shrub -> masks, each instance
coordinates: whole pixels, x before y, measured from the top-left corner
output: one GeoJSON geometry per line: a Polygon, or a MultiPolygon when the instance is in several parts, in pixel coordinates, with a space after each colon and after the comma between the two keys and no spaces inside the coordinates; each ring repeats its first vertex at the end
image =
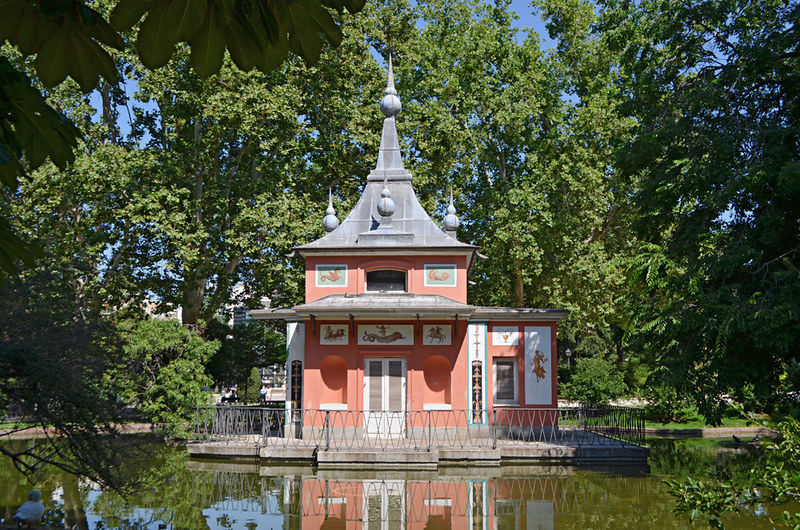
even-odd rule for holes
{"type": "Polygon", "coordinates": [[[615,363],[599,357],[584,357],[577,360],[575,370],[569,382],[565,386],[564,391],[565,397],[571,400],[577,400],[585,403],[598,404],[606,404],[611,400],[622,396],[625,391],[624,375],[617,367],[615,363]]]}
{"type": "Polygon", "coordinates": [[[244,392],[244,397],[245,403],[250,404],[258,403],[259,399],[259,393],[262,382],[261,376],[258,368],[252,367],[248,378],[246,384],[244,392]]]}
{"type": "Polygon", "coordinates": [[[201,389],[212,381],[205,374],[205,364],[219,347],[219,342],[207,341],[182,326],[176,321],[161,321],[153,318],[137,321],[125,321],[120,324],[127,361],[117,369],[105,373],[109,386],[117,389],[116,394],[124,398],[125,402],[136,406],[153,421],[167,423],[172,434],[180,437],[185,436],[196,407],[208,404],[209,394],[201,389]]]}
{"type": "Polygon", "coordinates": [[[664,423],[668,423],[675,422],[687,419],[687,411],[688,400],[679,394],[675,388],[669,386],[650,383],[646,388],[645,395],[649,403],[645,407],[645,415],[648,420],[664,423]]]}

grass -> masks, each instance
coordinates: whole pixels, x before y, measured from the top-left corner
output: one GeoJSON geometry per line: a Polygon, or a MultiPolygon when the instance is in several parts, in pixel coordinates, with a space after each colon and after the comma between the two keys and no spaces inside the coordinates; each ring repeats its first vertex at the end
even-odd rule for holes
{"type": "MultiPolygon", "coordinates": [[[[650,420],[646,420],[645,425],[646,428],[664,429],[699,429],[713,427],[705,422],[704,418],[698,415],[697,417],[686,418],[685,421],[664,423],[650,420]]],[[[722,424],[716,427],[744,427],[753,426],[752,422],[744,418],[726,418],[722,419],[722,424]]]]}
{"type": "Polygon", "coordinates": [[[14,421],[0,421],[0,430],[5,429],[23,429],[36,426],[37,425],[33,423],[14,421]]]}
{"type": "MultiPolygon", "coordinates": [[[[680,419],[669,422],[664,422],[648,419],[645,420],[645,428],[664,429],[698,429],[715,427],[706,423],[705,419],[693,408],[688,408],[681,411],[679,415],[680,419]]],[[[742,416],[734,409],[730,409],[729,413],[725,414],[722,419],[722,423],[716,427],[722,427],[737,428],[754,426],[751,420],[742,416]]],[[[769,420],[769,415],[757,415],[758,419],[763,420],[769,420]]]]}

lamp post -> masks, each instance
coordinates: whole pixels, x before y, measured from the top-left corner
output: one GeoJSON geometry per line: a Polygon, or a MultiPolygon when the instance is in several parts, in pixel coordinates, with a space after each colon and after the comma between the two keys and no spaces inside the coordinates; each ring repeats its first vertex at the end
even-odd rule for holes
{"type": "Polygon", "coordinates": [[[571,363],[570,365],[571,357],[572,353],[570,349],[567,349],[565,352],[568,362],[568,370],[572,371],[571,370],[571,363]]]}

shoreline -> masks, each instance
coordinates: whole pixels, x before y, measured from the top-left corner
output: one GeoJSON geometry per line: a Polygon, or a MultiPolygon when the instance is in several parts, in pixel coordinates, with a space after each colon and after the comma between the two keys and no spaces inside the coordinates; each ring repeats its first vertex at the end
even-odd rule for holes
{"type": "Polygon", "coordinates": [[[733,435],[749,437],[753,437],[757,435],[768,436],[775,436],[778,432],[764,427],[725,427],[681,428],[654,428],[650,427],[643,430],[647,438],[667,437],[700,438],[721,438],[732,437],[733,435]]]}
{"type": "MultiPolygon", "coordinates": [[[[44,438],[55,434],[52,428],[32,427],[28,427],[23,429],[0,429],[0,441],[5,440],[14,440],[35,439],[44,438]]],[[[153,423],[132,423],[130,424],[120,424],[115,426],[121,434],[135,434],[156,433],[159,428],[164,425],[153,423]]]]}

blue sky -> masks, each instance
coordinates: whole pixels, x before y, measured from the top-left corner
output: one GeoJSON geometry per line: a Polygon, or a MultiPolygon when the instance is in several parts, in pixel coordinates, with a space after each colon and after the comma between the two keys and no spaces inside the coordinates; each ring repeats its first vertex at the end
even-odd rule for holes
{"type": "MultiPolygon", "coordinates": [[[[519,29],[531,28],[539,34],[542,48],[546,49],[552,47],[554,43],[549,38],[543,22],[539,16],[533,13],[533,9],[530,5],[530,0],[513,0],[511,3],[511,9],[520,17],[513,25],[519,29]]],[[[90,96],[90,102],[98,111],[94,120],[99,120],[101,116],[101,110],[102,106],[99,94],[96,90],[90,96]]],[[[127,118],[127,109],[121,107],[120,110],[123,113],[122,120],[123,135],[129,133],[129,126],[127,118]]],[[[126,91],[131,98],[137,88],[135,83],[129,81],[125,86],[126,91]]],[[[135,102],[131,101],[131,106],[142,106],[141,102],[135,102]]],[[[518,37],[522,39],[526,36],[522,32],[518,37]]],[[[148,104],[143,106],[147,108],[148,104]]]]}
{"type": "Polygon", "coordinates": [[[511,5],[512,9],[519,17],[514,26],[519,29],[528,28],[534,29],[540,36],[543,48],[548,48],[553,45],[553,41],[549,39],[543,22],[539,16],[533,13],[533,8],[530,7],[530,0],[512,0],[511,5]]]}

